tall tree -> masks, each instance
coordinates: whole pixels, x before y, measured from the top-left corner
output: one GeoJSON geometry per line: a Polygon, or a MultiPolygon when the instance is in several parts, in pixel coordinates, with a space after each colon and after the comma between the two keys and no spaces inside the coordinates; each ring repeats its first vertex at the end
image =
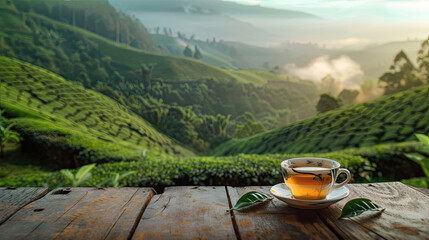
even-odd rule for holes
{"type": "Polygon", "coordinates": [[[381,76],[379,80],[385,90],[385,95],[395,93],[409,89],[413,87],[419,86],[423,84],[422,80],[418,78],[417,74],[417,70],[409,59],[407,55],[402,50],[394,57],[394,63],[390,67],[390,71],[385,73],[381,76]]]}
{"type": "Polygon", "coordinates": [[[151,79],[152,75],[153,65],[148,65],[142,64],[140,68],[141,80],[143,83],[146,89],[150,89],[151,87],[151,79]]]}
{"type": "Polygon", "coordinates": [[[242,138],[251,136],[256,134],[261,133],[266,131],[265,127],[259,122],[256,122],[249,120],[244,124],[238,126],[235,132],[235,137],[242,138]]]}
{"type": "Polygon", "coordinates": [[[184,56],[189,57],[193,57],[193,53],[190,47],[189,46],[188,44],[184,50],[184,56]]]}
{"type": "Polygon", "coordinates": [[[341,99],[339,99],[329,94],[325,93],[320,96],[320,99],[316,107],[318,112],[319,113],[323,113],[331,110],[338,109],[342,104],[341,99]]]}
{"type": "Polygon", "coordinates": [[[340,85],[338,81],[329,74],[328,73],[321,81],[319,87],[319,92],[322,93],[329,93],[333,95],[337,95],[339,91],[340,85]]]}
{"type": "Polygon", "coordinates": [[[338,94],[338,98],[340,98],[344,104],[345,105],[350,105],[354,103],[354,101],[359,94],[359,91],[350,89],[343,89],[339,95],[338,94]]]}
{"type": "Polygon", "coordinates": [[[200,51],[196,45],[195,46],[195,51],[193,55],[194,58],[197,59],[202,59],[203,57],[200,51]]]}
{"type": "Polygon", "coordinates": [[[429,35],[427,39],[421,44],[421,47],[419,51],[418,50],[418,55],[417,62],[419,66],[419,72],[422,78],[425,82],[425,83],[429,83],[429,35]]]}

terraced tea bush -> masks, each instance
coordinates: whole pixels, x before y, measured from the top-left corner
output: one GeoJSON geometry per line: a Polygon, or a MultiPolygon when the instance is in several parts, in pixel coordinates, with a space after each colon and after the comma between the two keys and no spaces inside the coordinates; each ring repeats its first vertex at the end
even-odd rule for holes
{"type": "MultiPolygon", "coordinates": [[[[119,174],[140,169],[140,171],[124,179],[121,184],[127,186],[145,186],[160,187],[172,185],[231,185],[235,186],[256,185],[264,185],[273,184],[282,181],[280,169],[280,162],[287,158],[303,156],[301,155],[281,155],[240,155],[232,157],[202,157],[180,158],[165,157],[161,158],[151,158],[146,161],[137,161],[100,164],[91,171],[93,177],[87,181],[86,186],[95,186],[115,174],[119,174]]],[[[67,184],[59,172],[41,174],[17,177],[10,177],[0,180],[0,186],[42,186],[48,184],[52,187],[67,184]]],[[[361,181],[365,179],[363,176],[368,175],[373,167],[367,160],[362,157],[339,153],[320,154],[321,157],[332,158],[338,160],[352,171],[355,181],[361,181]]],[[[70,170],[73,174],[78,170],[70,170]]]]}
{"type": "MultiPolygon", "coordinates": [[[[6,110],[5,114],[16,124],[17,130],[21,132],[24,138],[23,147],[29,150],[36,150],[40,153],[57,151],[58,161],[64,161],[61,157],[71,158],[77,157],[85,161],[91,160],[87,155],[92,152],[112,158],[122,159],[137,155],[134,151],[140,149],[146,149],[163,154],[170,154],[186,156],[192,155],[192,152],[178,145],[175,141],[160,133],[147,122],[134,114],[125,107],[111,99],[100,94],[72,84],[59,76],[38,67],[16,60],[0,56],[0,95],[1,101],[0,106],[6,110]]],[[[96,162],[103,159],[93,159],[96,162]]]]}
{"type": "MultiPolygon", "coordinates": [[[[113,175],[124,174],[130,171],[136,171],[136,173],[126,177],[118,184],[122,186],[149,186],[159,188],[174,185],[228,185],[232,186],[265,185],[272,185],[283,181],[281,174],[280,164],[283,160],[296,157],[313,156],[332,159],[340,162],[342,167],[349,169],[352,174],[352,182],[392,181],[412,177],[419,177],[423,176],[420,166],[405,158],[401,160],[403,168],[379,168],[378,163],[387,165],[391,160],[403,155],[403,152],[412,152],[418,144],[401,144],[397,145],[383,145],[376,148],[364,148],[319,154],[278,154],[254,155],[240,154],[236,156],[218,157],[200,157],[178,158],[165,156],[161,157],[157,156],[143,157],[135,161],[98,164],[91,172],[93,176],[85,185],[90,186],[96,186],[113,175]]],[[[65,180],[59,172],[53,172],[0,179],[0,186],[47,186],[53,187],[66,185],[65,180]]],[[[70,170],[74,175],[77,170],[70,170]]]]}
{"type": "MultiPolygon", "coordinates": [[[[232,120],[247,112],[253,114],[268,130],[299,120],[314,116],[316,112],[314,106],[317,100],[316,87],[309,82],[294,80],[267,72],[252,70],[233,71],[219,68],[191,59],[151,53],[116,43],[80,28],[47,18],[53,16],[47,8],[44,16],[31,12],[2,8],[0,0],[0,37],[1,55],[17,58],[39,66],[59,74],[69,81],[79,82],[87,88],[92,88],[132,108],[135,113],[146,119],[146,113],[154,109],[143,106],[149,95],[161,102],[163,107],[162,111],[166,111],[172,107],[192,107],[192,111],[198,114],[232,116],[232,120]]],[[[193,137],[191,132],[181,139],[169,134],[175,129],[164,129],[152,121],[157,129],[186,145],[199,150],[195,145],[200,145],[198,140],[191,144],[185,140],[193,137]]],[[[105,3],[96,5],[101,8],[105,5],[106,9],[86,9],[87,13],[101,14],[97,21],[107,18],[119,19],[115,15],[111,16],[107,13],[113,11],[105,3]]],[[[47,1],[49,6],[58,4],[73,5],[77,3],[60,1],[47,1]]],[[[217,146],[217,142],[211,142],[203,137],[198,139],[210,144],[210,150],[217,146]]],[[[78,8],[84,8],[85,4],[78,3],[78,8]]],[[[199,136],[205,133],[199,130],[199,136]]],[[[67,22],[72,19],[62,19],[67,22]]],[[[97,3],[87,3],[92,5],[97,3]]],[[[126,29],[121,27],[121,31],[126,29]]]]}
{"type": "Polygon", "coordinates": [[[429,134],[429,84],[362,104],[355,105],[342,109],[331,111],[303,121],[294,123],[271,131],[243,139],[233,139],[221,145],[213,151],[213,155],[235,155],[240,153],[255,154],[278,153],[297,153],[310,152],[314,153],[334,151],[354,147],[372,146],[377,144],[410,141],[415,140],[414,133],[429,134]]]}

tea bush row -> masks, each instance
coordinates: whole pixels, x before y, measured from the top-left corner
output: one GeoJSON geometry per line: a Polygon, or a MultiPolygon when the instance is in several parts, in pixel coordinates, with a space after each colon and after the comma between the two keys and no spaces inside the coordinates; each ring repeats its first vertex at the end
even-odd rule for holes
{"type": "Polygon", "coordinates": [[[411,141],[415,140],[414,133],[429,134],[429,84],[372,101],[328,112],[306,120],[295,123],[264,133],[244,139],[233,139],[221,145],[213,151],[213,155],[235,155],[241,153],[254,154],[277,153],[329,152],[354,147],[364,147],[378,144],[411,141]]]}
{"type": "MultiPolygon", "coordinates": [[[[161,153],[172,154],[186,156],[193,155],[190,151],[182,147],[173,140],[160,133],[147,122],[113,100],[97,93],[72,84],[59,76],[38,67],[10,58],[0,57],[0,96],[2,100],[0,106],[6,109],[6,114],[10,117],[17,117],[17,125],[22,127],[22,123],[26,122],[26,128],[36,130],[44,129],[51,133],[51,129],[45,129],[47,125],[54,125],[64,129],[63,133],[70,129],[93,138],[106,142],[118,143],[124,147],[131,146],[135,149],[142,148],[150,148],[161,153]],[[39,119],[39,123],[22,119],[34,116],[39,119]],[[19,115],[14,114],[16,111],[19,115]]],[[[58,135],[58,131],[49,134],[58,135]]],[[[62,137],[67,139],[67,135],[62,137]]]]}
{"type": "MultiPolygon", "coordinates": [[[[295,157],[314,156],[332,159],[339,161],[341,165],[352,172],[352,182],[363,182],[385,180],[398,180],[422,175],[421,169],[411,161],[404,158],[400,166],[389,169],[388,166],[392,166],[400,162],[391,159],[403,158],[403,151],[412,151],[417,144],[402,144],[393,146],[387,145],[374,148],[351,149],[344,151],[320,154],[285,154],[251,155],[241,154],[236,156],[222,157],[202,157],[180,158],[154,156],[127,162],[119,162],[99,164],[92,172],[93,176],[87,183],[88,186],[95,186],[105,179],[117,173],[124,173],[130,171],[138,171],[134,175],[127,177],[121,184],[125,186],[149,186],[157,188],[175,185],[225,185],[236,186],[259,185],[272,185],[282,181],[280,166],[282,160],[295,157]],[[405,167],[402,171],[399,167],[405,167]],[[379,172],[381,168],[384,172],[379,172]]],[[[0,186],[45,186],[54,187],[67,185],[59,172],[41,174],[0,179],[0,186]]]]}

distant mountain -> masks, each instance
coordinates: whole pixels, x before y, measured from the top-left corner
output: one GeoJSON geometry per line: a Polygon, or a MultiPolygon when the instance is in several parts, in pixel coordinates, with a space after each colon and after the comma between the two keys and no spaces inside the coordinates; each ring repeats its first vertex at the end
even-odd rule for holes
{"type": "Polygon", "coordinates": [[[235,155],[240,153],[255,154],[280,153],[309,153],[326,152],[355,147],[373,146],[377,144],[410,141],[415,139],[414,133],[429,134],[429,84],[392,95],[386,96],[376,100],[328,112],[306,120],[298,122],[264,133],[243,139],[233,139],[216,148],[213,153],[217,155],[235,155]]]}
{"type": "Polygon", "coordinates": [[[109,0],[112,4],[120,9],[130,11],[155,12],[182,12],[188,14],[222,14],[233,15],[237,14],[244,15],[252,15],[259,16],[263,15],[267,17],[280,16],[286,18],[318,18],[317,16],[303,12],[281,9],[276,9],[257,6],[245,5],[232,2],[217,0],[143,0],[145,1],[137,0],[109,0]]]}
{"type": "Polygon", "coordinates": [[[388,70],[393,58],[401,50],[407,53],[414,64],[417,57],[417,52],[421,44],[421,40],[415,40],[391,42],[380,44],[373,44],[358,50],[340,49],[329,49],[310,43],[286,43],[273,47],[263,47],[251,45],[240,42],[224,41],[220,40],[214,41],[212,39],[205,41],[195,39],[191,40],[189,35],[186,39],[164,34],[161,28],[158,34],[152,33],[154,43],[164,52],[172,55],[183,56],[183,51],[188,43],[191,47],[195,45],[204,51],[202,61],[220,67],[230,69],[252,69],[268,71],[272,70],[277,65],[281,67],[288,63],[292,63],[298,66],[304,66],[309,63],[313,59],[322,55],[327,55],[332,58],[336,58],[342,55],[346,55],[359,64],[367,77],[377,79],[388,70]]]}
{"type": "Polygon", "coordinates": [[[269,19],[274,18],[287,21],[302,20],[319,20],[316,16],[302,12],[286,10],[266,8],[258,6],[252,6],[217,0],[202,1],[198,0],[163,0],[157,1],[153,0],[145,1],[132,0],[126,1],[114,0],[110,2],[117,8],[135,16],[143,22],[147,27],[152,29],[160,27],[162,32],[163,27],[170,28],[175,36],[178,31],[189,36],[196,35],[196,38],[202,40],[216,38],[231,41],[243,41],[250,43],[261,45],[271,41],[273,36],[265,26],[258,26],[245,19],[252,18],[260,18],[269,19]]]}

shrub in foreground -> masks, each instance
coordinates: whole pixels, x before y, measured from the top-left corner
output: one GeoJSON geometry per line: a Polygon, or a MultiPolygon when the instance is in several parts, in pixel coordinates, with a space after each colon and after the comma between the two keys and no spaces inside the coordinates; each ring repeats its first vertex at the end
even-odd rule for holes
{"type": "MultiPolygon", "coordinates": [[[[280,166],[281,161],[288,158],[301,157],[306,155],[287,155],[275,154],[273,155],[239,155],[231,157],[196,157],[188,158],[156,157],[134,161],[99,164],[91,171],[92,177],[84,184],[87,186],[95,186],[115,174],[125,173],[131,171],[136,171],[136,173],[123,179],[121,185],[128,186],[142,186],[161,187],[175,185],[226,185],[235,186],[258,185],[271,185],[282,181],[280,166]]],[[[319,154],[318,157],[334,159],[338,161],[352,172],[353,180],[358,182],[365,181],[373,174],[374,166],[367,160],[359,156],[341,153],[329,153],[325,154],[319,154]]],[[[59,186],[65,186],[68,184],[64,179],[60,172],[15,177],[9,177],[0,180],[0,186],[48,186],[52,188],[59,186]]],[[[70,170],[73,175],[78,170],[70,170]]]]}
{"type": "MultiPolygon", "coordinates": [[[[403,143],[392,145],[384,145],[320,154],[277,154],[257,155],[241,154],[236,156],[216,157],[211,156],[203,157],[177,158],[166,156],[156,156],[142,152],[140,160],[98,164],[91,172],[92,176],[83,186],[97,186],[113,176],[124,176],[117,185],[122,186],[149,186],[157,188],[175,185],[222,185],[237,186],[260,185],[271,185],[281,182],[280,162],[289,158],[314,156],[332,159],[340,162],[342,167],[349,169],[352,175],[352,182],[366,182],[399,180],[414,177],[424,177],[421,167],[403,155],[407,152],[413,152],[422,144],[414,143],[403,143]],[[127,176],[127,172],[134,172],[127,176]]],[[[12,177],[0,179],[0,186],[10,186],[14,187],[25,186],[48,186],[52,188],[59,186],[72,186],[64,178],[60,172],[47,173],[12,177]]],[[[78,170],[70,170],[71,174],[76,174],[78,170]]]]}

